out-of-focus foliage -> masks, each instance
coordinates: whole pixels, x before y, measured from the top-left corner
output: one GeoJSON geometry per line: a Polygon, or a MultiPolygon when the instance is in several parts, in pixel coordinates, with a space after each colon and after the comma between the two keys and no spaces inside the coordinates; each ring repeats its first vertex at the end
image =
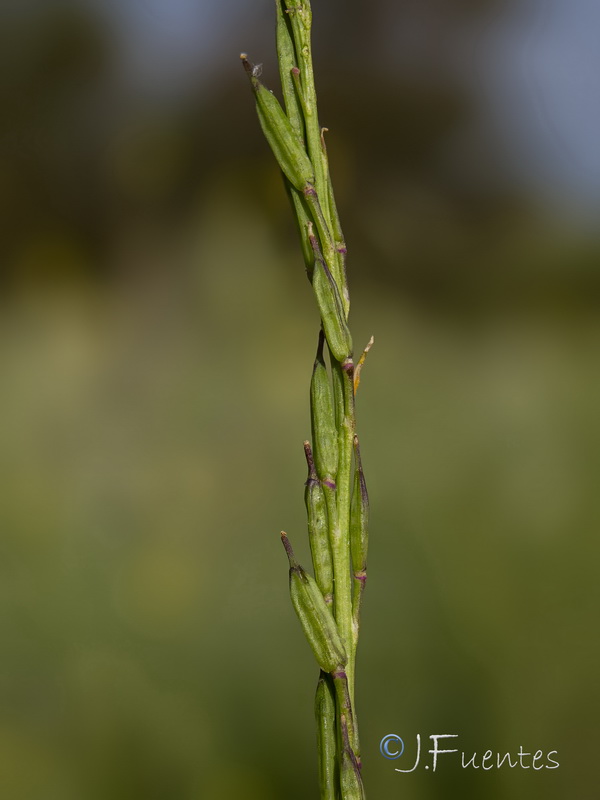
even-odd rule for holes
{"type": "MultiPolygon", "coordinates": [[[[309,430],[307,391],[314,357],[316,315],[282,187],[254,119],[251,97],[236,58],[241,47],[265,48],[265,81],[275,84],[270,3],[220,5],[216,15],[232,14],[216,56],[182,93],[128,83],[126,48],[114,19],[91,4],[30,3],[2,9],[0,196],[3,220],[0,332],[0,796],[9,800],[306,799],[317,790],[309,653],[288,603],[286,564],[278,530],[288,529],[305,564],[302,442],[309,430]]],[[[476,111],[474,98],[445,69],[456,31],[495,12],[493,4],[433,3],[421,35],[417,70],[407,57],[387,60],[377,44],[384,22],[405,27],[418,16],[416,4],[315,3],[320,100],[350,256],[353,333],[357,344],[376,334],[358,395],[361,441],[372,506],[370,561],[357,687],[367,786],[371,797],[531,799],[592,796],[598,711],[597,579],[600,452],[598,242],[545,215],[519,184],[495,180],[502,168],[494,140],[478,139],[472,147],[490,156],[489,180],[474,180],[468,155],[453,161],[447,148],[476,111]],[[466,751],[559,750],[559,770],[464,770],[446,761],[435,774],[398,775],[377,751],[381,737],[394,731],[411,743],[418,734],[457,733],[466,751]]]]}

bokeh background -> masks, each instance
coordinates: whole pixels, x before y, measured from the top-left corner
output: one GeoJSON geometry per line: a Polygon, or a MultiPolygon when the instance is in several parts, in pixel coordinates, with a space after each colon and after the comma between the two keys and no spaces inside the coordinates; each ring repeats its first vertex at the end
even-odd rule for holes
{"type": "MultiPolygon", "coordinates": [[[[286,561],[277,534],[285,527],[306,562],[302,440],[310,433],[307,396],[318,320],[278,173],[261,138],[238,53],[264,63],[265,82],[276,85],[272,3],[235,0],[10,0],[0,5],[0,203],[2,207],[0,329],[0,687],[0,796],[9,800],[291,800],[317,796],[312,703],[316,670],[288,601],[286,561]]],[[[376,337],[358,397],[359,426],[372,504],[372,540],[357,689],[367,787],[371,798],[528,800],[597,797],[600,468],[599,275],[600,148],[598,5],[584,0],[314,0],[316,72],[336,189],[349,245],[354,341],[376,337]],[[416,734],[456,733],[465,752],[558,751],[558,770],[464,770],[448,755],[436,772],[395,773],[412,765],[416,734]],[[408,743],[404,763],[382,759],[378,742],[392,732],[408,743]]]]}

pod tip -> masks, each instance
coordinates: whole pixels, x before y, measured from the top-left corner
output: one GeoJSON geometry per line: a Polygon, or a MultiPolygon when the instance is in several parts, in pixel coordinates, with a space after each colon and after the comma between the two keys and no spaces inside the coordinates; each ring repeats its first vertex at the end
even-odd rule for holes
{"type": "Polygon", "coordinates": [[[297,566],[297,564],[293,550],[290,542],[285,531],[280,532],[281,539],[290,563],[290,567],[293,568],[297,566]]]}
{"type": "Polygon", "coordinates": [[[240,59],[245,70],[249,77],[253,77],[254,71],[253,66],[248,59],[248,55],[245,53],[240,53],[240,59]]]}
{"type": "Polygon", "coordinates": [[[308,478],[305,485],[309,485],[310,482],[318,482],[318,479],[312,450],[311,445],[309,441],[304,441],[304,450],[308,468],[308,478]]]}

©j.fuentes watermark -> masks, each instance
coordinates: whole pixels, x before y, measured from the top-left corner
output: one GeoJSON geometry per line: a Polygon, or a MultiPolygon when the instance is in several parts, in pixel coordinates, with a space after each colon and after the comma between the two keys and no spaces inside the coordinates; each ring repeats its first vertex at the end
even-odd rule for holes
{"type": "MultiPolygon", "coordinates": [[[[560,765],[558,761],[551,756],[558,756],[557,750],[551,750],[545,755],[542,750],[538,750],[534,753],[525,751],[521,744],[517,753],[513,755],[509,752],[503,753],[495,753],[488,749],[480,757],[476,751],[469,756],[467,752],[460,752],[460,764],[462,768],[482,769],[486,771],[505,766],[512,768],[518,767],[524,769],[532,768],[537,771],[544,769],[557,769],[560,765]]],[[[424,768],[435,772],[438,766],[438,756],[442,754],[459,754],[459,749],[441,749],[439,745],[440,740],[451,739],[457,739],[459,734],[433,734],[428,737],[432,740],[432,748],[427,751],[432,757],[431,763],[424,764],[424,768]]],[[[380,752],[386,758],[392,760],[399,759],[405,753],[405,745],[403,739],[395,734],[388,734],[381,739],[380,746],[380,752]]],[[[416,752],[415,759],[411,768],[405,769],[395,768],[395,772],[410,773],[415,771],[421,762],[421,735],[416,734],[416,752]]]]}

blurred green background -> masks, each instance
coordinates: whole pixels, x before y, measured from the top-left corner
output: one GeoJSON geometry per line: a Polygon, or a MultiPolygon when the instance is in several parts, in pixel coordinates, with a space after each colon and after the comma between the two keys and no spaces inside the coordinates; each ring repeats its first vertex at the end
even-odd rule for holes
{"type": "MultiPolygon", "coordinates": [[[[265,81],[277,84],[271,1],[3,2],[0,12],[0,202],[2,209],[0,331],[0,632],[0,797],[10,800],[282,800],[317,796],[312,700],[317,671],[288,601],[286,560],[277,535],[285,527],[305,563],[302,441],[309,434],[308,391],[318,321],[279,176],[260,134],[238,52],[264,63],[265,81]]],[[[366,785],[371,798],[520,800],[597,797],[598,699],[598,599],[600,433],[598,188],[594,120],[573,118],[578,73],[571,38],[554,48],[557,61],[547,61],[552,19],[540,19],[534,4],[459,0],[315,2],[315,54],[322,122],[329,127],[330,160],[347,238],[355,343],[376,335],[358,397],[359,426],[372,506],[371,551],[357,687],[366,785]],[[558,770],[462,770],[454,757],[441,756],[438,772],[395,773],[412,765],[416,734],[456,733],[465,752],[558,751],[558,770]],[[408,754],[399,762],[382,759],[378,742],[389,732],[404,737],[408,754]],[[560,72],[563,81],[535,83],[560,72]]]]}

